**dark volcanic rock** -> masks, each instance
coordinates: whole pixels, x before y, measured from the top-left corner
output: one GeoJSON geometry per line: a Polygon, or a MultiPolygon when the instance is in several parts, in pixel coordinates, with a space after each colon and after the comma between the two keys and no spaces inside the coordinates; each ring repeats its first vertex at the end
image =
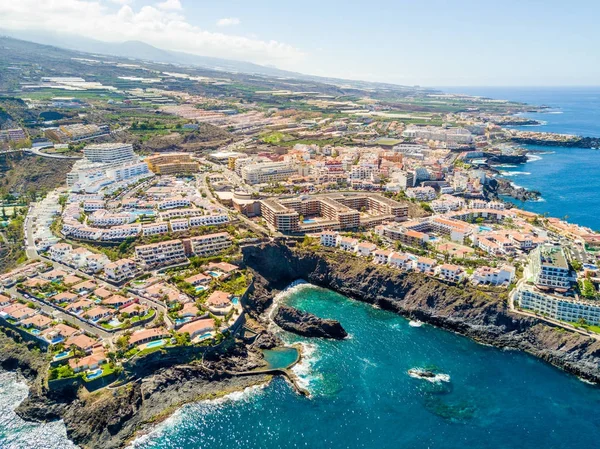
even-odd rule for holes
{"type": "Polygon", "coordinates": [[[306,337],[311,337],[337,339],[344,339],[347,335],[347,333],[338,321],[329,319],[323,319],[309,313],[298,310],[292,307],[280,305],[274,317],[274,322],[284,330],[306,337]]]}
{"type": "Polygon", "coordinates": [[[271,243],[258,246],[243,247],[244,263],[253,271],[255,283],[260,296],[249,298],[248,306],[263,309],[269,306],[274,298],[267,296],[270,288],[282,288],[297,279],[304,279],[315,285],[331,289],[353,299],[377,305],[383,309],[388,310],[465,335],[475,340],[499,347],[520,349],[579,376],[600,383],[600,341],[583,335],[550,325],[539,319],[512,313],[508,307],[506,290],[497,289],[484,290],[470,286],[450,286],[439,280],[417,273],[407,273],[384,266],[375,266],[356,256],[333,250],[321,249],[292,249],[282,244],[271,243]]]}

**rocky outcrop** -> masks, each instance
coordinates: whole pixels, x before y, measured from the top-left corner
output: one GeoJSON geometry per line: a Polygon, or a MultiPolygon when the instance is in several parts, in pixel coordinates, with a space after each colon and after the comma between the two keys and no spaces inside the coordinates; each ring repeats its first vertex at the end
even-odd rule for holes
{"type": "Polygon", "coordinates": [[[526,189],[522,187],[517,187],[509,181],[499,178],[492,178],[485,186],[484,193],[488,199],[499,199],[501,195],[513,198],[519,201],[536,201],[540,198],[541,194],[539,191],[526,189]]]}
{"type": "Polygon", "coordinates": [[[555,147],[557,146],[571,148],[600,148],[600,138],[596,137],[580,137],[569,139],[555,138],[553,134],[546,138],[535,138],[513,137],[511,140],[516,143],[521,144],[555,147]]]}
{"type": "MultiPolygon", "coordinates": [[[[185,403],[213,398],[254,385],[266,382],[270,377],[264,374],[236,376],[235,372],[243,372],[265,366],[259,351],[250,350],[246,345],[232,342],[222,350],[204,353],[202,359],[188,363],[173,364],[163,368],[156,368],[156,361],[150,357],[146,364],[153,366],[154,371],[150,372],[143,367],[139,367],[141,375],[123,386],[113,389],[107,388],[91,393],[83,389],[75,389],[72,395],[55,394],[42,388],[32,388],[28,397],[15,410],[23,419],[42,422],[62,419],[66,427],[68,437],[82,448],[116,449],[121,447],[139,431],[165,418],[185,403]]],[[[12,343],[7,339],[6,345],[19,347],[15,351],[26,357],[36,357],[36,352],[31,352],[21,344],[12,343]]],[[[31,378],[32,387],[39,382],[41,375],[31,378]]],[[[0,348],[4,349],[2,337],[0,339],[0,348]]],[[[161,356],[159,351],[150,355],[161,356]]],[[[22,366],[32,365],[23,361],[22,366]]],[[[3,360],[13,360],[12,356],[3,360]]],[[[0,353],[0,362],[4,359],[0,353]]]]}
{"type": "Polygon", "coordinates": [[[490,153],[484,153],[488,164],[521,164],[527,162],[527,156],[524,154],[519,154],[509,155],[490,153]]]}
{"type": "Polygon", "coordinates": [[[312,314],[284,305],[279,305],[273,320],[278,326],[285,330],[302,336],[314,338],[344,339],[348,335],[339,322],[335,320],[320,318],[312,314]]]}
{"type": "Polygon", "coordinates": [[[600,383],[600,342],[592,338],[549,325],[541,320],[511,313],[508,308],[506,292],[501,290],[487,292],[468,286],[450,286],[438,280],[416,273],[407,273],[384,266],[376,266],[359,257],[337,251],[322,249],[315,250],[291,249],[283,244],[270,243],[255,247],[245,247],[243,251],[245,264],[254,272],[256,294],[248,298],[248,305],[258,313],[265,310],[272,302],[275,291],[300,278],[319,286],[331,289],[351,298],[377,305],[382,308],[468,336],[477,341],[492,345],[523,350],[579,376],[600,383]]]}

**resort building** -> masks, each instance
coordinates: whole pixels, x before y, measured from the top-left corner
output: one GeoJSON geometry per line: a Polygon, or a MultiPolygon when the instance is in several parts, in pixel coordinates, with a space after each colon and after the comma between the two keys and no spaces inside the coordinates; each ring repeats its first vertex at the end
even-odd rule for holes
{"type": "Polygon", "coordinates": [[[539,291],[535,287],[528,285],[524,285],[518,290],[516,298],[518,304],[521,308],[531,310],[554,319],[569,322],[576,322],[583,318],[588,324],[595,325],[600,325],[600,304],[594,301],[580,301],[570,297],[561,296],[539,291]]]}
{"type": "Polygon", "coordinates": [[[529,268],[531,275],[531,279],[537,288],[546,290],[551,289],[559,291],[567,291],[570,287],[573,280],[566,258],[564,251],[560,246],[548,245],[541,245],[530,254],[530,264],[529,268]]]}
{"type": "Polygon", "coordinates": [[[186,255],[192,255],[203,256],[215,254],[226,249],[232,245],[231,236],[226,232],[220,232],[222,233],[217,233],[194,237],[182,240],[186,255]]]}
{"type": "Polygon", "coordinates": [[[84,157],[91,162],[98,162],[108,164],[117,165],[135,161],[136,157],[131,144],[119,143],[105,143],[101,144],[88,145],[83,149],[84,157]]]}
{"type": "Polygon", "coordinates": [[[249,184],[256,184],[283,181],[294,175],[298,174],[298,169],[285,162],[264,162],[247,165],[241,168],[241,176],[244,181],[249,184]]]}
{"type": "Polygon", "coordinates": [[[148,165],[149,169],[156,174],[162,175],[183,174],[189,174],[199,172],[199,163],[193,160],[190,153],[165,153],[163,154],[156,154],[145,159],[145,161],[148,165]]]}

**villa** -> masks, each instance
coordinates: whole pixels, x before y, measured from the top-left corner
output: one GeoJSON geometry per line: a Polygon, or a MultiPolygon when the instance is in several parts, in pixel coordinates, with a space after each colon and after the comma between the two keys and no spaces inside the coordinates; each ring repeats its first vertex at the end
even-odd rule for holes
{"type": "Polygon", "coordinates": [[[131,347],[135,346],[155,340],[168,337],[169,333],[163,328],[153,328],[151,329],[145,329],[136,331],[130,336],[128,345],[131,349],[131,347]]]}
{"type": "Polygon", "coordinates": [[[177,331],[180,333],[189,333],[190,337],[192,340],[197,337],[197,336],[214,330],[215,324],[213,319],[201,319],[186,324],[177,331]]]}

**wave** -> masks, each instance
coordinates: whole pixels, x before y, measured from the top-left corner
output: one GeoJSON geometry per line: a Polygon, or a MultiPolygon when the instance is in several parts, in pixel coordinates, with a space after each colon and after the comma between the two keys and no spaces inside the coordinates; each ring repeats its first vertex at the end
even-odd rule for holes
{"type": "Polygon", "coordinates": [[[544,159],[540,156],[536,154],[533,154],[529,153],[526,155],[527,157],[528,162],[532,162],[541,160],[544,159]]]}
{"type": "Polygon", "coordinates": [[[492,167],[497,168],[517,168],[518,166],[519,165],[509,164],[501,164],[497,165],[492,165],[492,167]]]}
{"type": "Polygon", "coordinates": [[[413,368],[407,371],[410,377],[422,380],[425,380],[431,383],[450,382],[450,375],[443,373],[439,373],[435,374],[427,370],[420,368],[413,368]],[[429,373],[434,374],[430,376],[429,373]]]}
{"type": "Polygon", "coordinates": [[[131,442],[127,449],[140,449],[148,447],[148,443],[159,440],[164,432],[187,422],[190,418],[190,413],[194,414],[198,413],[202,414],[213,413],[215,409],[231,403],[237,402],[254,400],[256,396],[262,394],[268,383],[259,385],[251,386],[239,391],[232,392],[219,398],[199,401],[185,405],[177,410],[170,416],[158,424],[148,429],[131,442]]]}
{"type": "Polygon", "coordinates": [[[529,172],[517,172],[501,171],[500,174],[505,177],[509,177],[523,175],[531,175],[531,173],[529,172]]]}
{"type": "Polygon", "coordinates": [[[551,114],[562,114],[565,112],[561,111],[549,111],[544,113],[551,114]]]}
{"type": "Polygon", "coordinates": [[[409,326],[414,327],[420,327],[424,324],[421,321],[417,320],[410,320],[409,322],[409,326]]]}
{"type": "Polygon", "coordinates": [[[315,383],[322,380],[322,376],[314,373],[313,366],[318,360],[318,348],[316,344],[312,343],[301,342],[300,344],[302,349],[301,351],[302,355],[300,362],[294,365],[291,370],[296,376],[298,385],[310,392],[311,396],[314,396],[315,391],[315,383]]]}
{"type": "Polygon", "coordinates": [[[540,154],[544,155],[553,154],[554,154],[557,152],[555,151],[540,151],[535,154],[541,155],[540,154]]]}

